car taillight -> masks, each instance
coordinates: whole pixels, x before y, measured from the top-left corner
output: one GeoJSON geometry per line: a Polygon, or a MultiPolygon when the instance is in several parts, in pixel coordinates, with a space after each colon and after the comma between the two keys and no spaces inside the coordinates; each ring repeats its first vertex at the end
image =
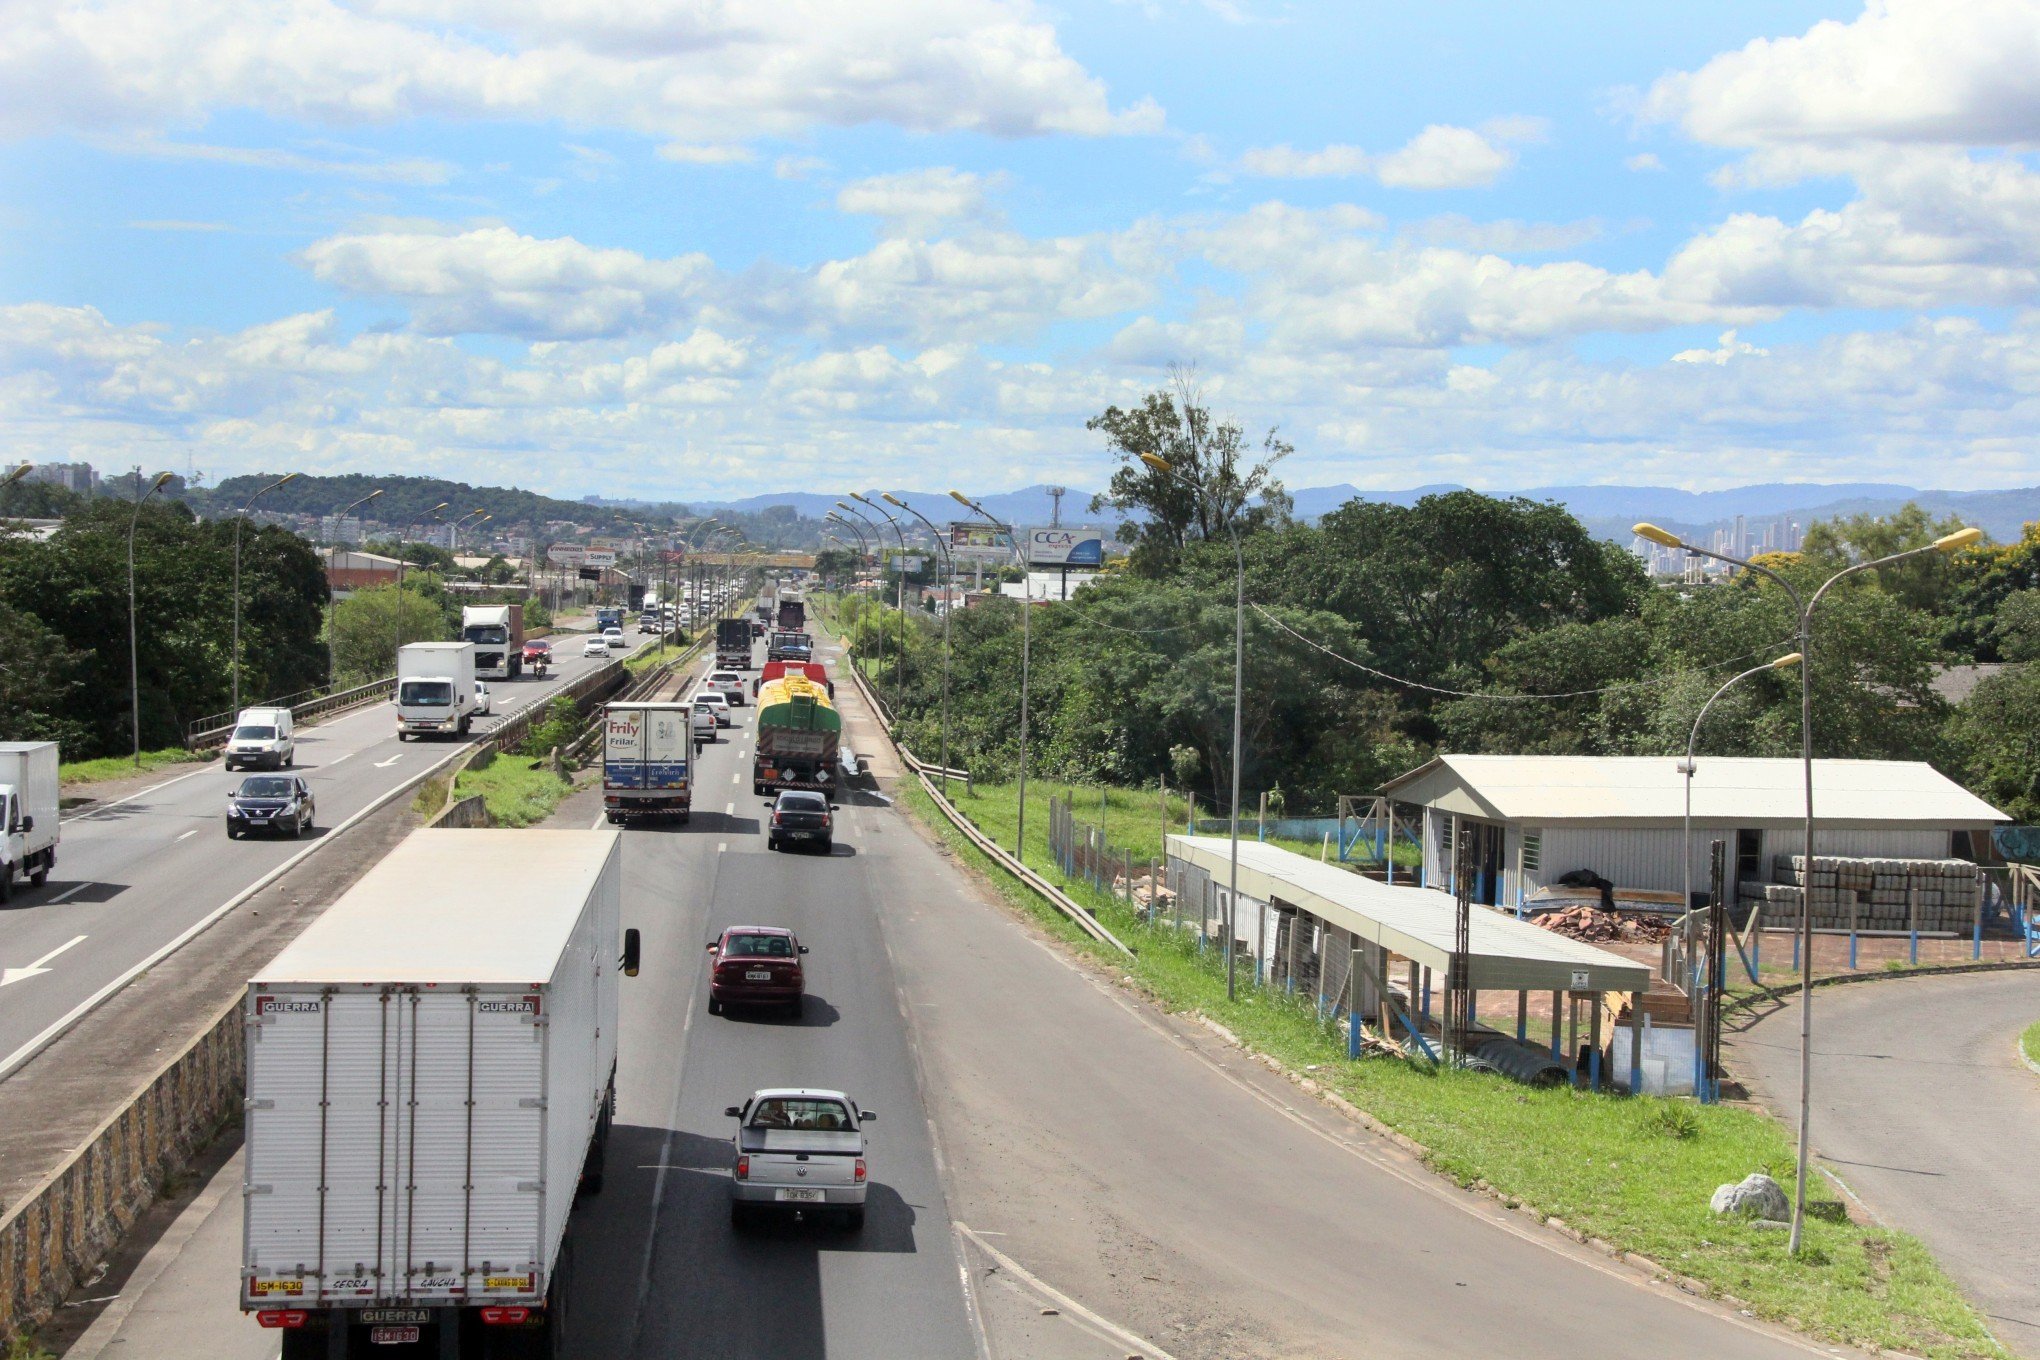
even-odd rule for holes
{"type": "Polygon", "coordinates": [[[740,1155],[737,1160],[735,1175],[737,1180],[748,1180],[750,1161],[748,1155],[740,1155]]]}
{"type": "Polygon", "coordinates": [[[291,1309],[266,1309],[257,1311],[257,1318],[259,1325],[265,1328],[281,1328],[290,1329],[303,1328],[307,1322],[308,1315],[305,1310],[291,1309]]]}
{"type": "Polygon", "coordinates": [[[856,1158],[854,1169],[854,1176],[855,1182],[861,1184],[866,1182],[867,1176],[866,1161],[862,1158],[856,1158]]]}
{"type": "Polygon", "coordinates": [[[508,1326],[522,1326],[530,1319],[531,1311],[528,1307],[518,1306],[489,1306],[479,1310],[482,1322],[487,1325],[508,1326]]]}
{"type": "Polygon", "coordinates": [[[776,826],[783,824],[784,820],[783,814],[775,811],[772,817],[772,824],[776,826]]]}

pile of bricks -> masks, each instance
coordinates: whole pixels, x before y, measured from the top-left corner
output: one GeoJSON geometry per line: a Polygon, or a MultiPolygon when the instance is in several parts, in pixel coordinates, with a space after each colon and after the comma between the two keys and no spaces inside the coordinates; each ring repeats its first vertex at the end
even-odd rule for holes
{"type": "Polygon", "coordinates": [[[1921,931],[1962,931],[1970,928],[1979,899],[1975,865],[1961,860],[1892,859],[1816,857],[1809,875],[1804,855],[1779,855],[1774,858],[1773,883],[1743,882],[1737,888],[1743,904],[1765,901],[1764,919],[1768,925],[1798,924],[1803,898],[1810,896],[1815,929],[1906,930],[1916,924],[1921,931]]]}
{"type": "Polygon", "coordinates": [[[1541,914],[1533,918],[1533,924],[1569,938],[1588,942],[1631,941],[1655,943],[1670,933],[1669,924],[1655,918],[1632,916],[1583,905],[1541,914]]]}

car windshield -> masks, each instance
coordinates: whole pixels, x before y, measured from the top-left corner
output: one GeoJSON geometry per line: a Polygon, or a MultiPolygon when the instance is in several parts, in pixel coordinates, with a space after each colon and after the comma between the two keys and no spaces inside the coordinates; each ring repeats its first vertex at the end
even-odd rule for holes
{"type": "Polygon", "coordinates": [[[781,1097],[760,1100],[751,1120],[752,1127],[824,1132],[851,1132],[856,1128],[846,1107],[839,1101],[821,1099],[781,1097]]]}
{"type": "Polygon", "coordinates": [[[826,800],[819,795],[800,793],[789,793],[781,795],[779,806],[781,810],[807,812],[817,812],[826,811],[826,800]]]}
{"type": "Polygon", "coordinates": [[[275,739],[277,732],[274,726],[243,725],[235,729],[232,739],[247,741],[263,741],[275,739]]]}
{"type": "Polygon", "coordinates": [[[244,798],[273,798],[288,797],[292,790],[291,781],[287,778],[270,776],[245,779],[238,792],[238,796],[244,798]]]}
{"type": "Polygon", "coordinates": [[[398,699],[399,705],[421,707],[442,707],[451,706],[453,698],[453,685],[446,680],[414,680],[403,682],[400,686],[398,699]]]}
{"type": "Polygon", "coordinates": [[[790,958],[795,956],[794,942],[790,937],[773,934],[732,934],[726,938],[723,954],[727,957],[790,958]]]}

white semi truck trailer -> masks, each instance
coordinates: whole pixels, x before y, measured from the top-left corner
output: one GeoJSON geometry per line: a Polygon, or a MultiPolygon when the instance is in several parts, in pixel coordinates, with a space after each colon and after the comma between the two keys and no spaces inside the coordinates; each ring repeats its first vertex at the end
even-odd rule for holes
{"type": "Polygon", "coordinates": [[[620,836],[613,831],[419,830],[376,865],[248,985],[242,1308],[279,1334],[283,1360],[379,1353],[380,1345],[409,1345],[435,1357],[557,1356],[564,1339],[565,1232],[578,1195],[599,1190],[613,1105],[620,975],[637,972],[637,931],[620,932],[620,836]]]}

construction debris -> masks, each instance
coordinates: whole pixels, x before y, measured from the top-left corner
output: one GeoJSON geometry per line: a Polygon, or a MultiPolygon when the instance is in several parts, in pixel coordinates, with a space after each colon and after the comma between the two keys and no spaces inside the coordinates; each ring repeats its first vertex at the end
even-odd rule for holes
{"type": "Polygon", "coordinates": [[[1566,937],[1586,942],[1605,942],[1616,941],[1656,943],[1671,933],[1671,925],[1655,917],[1608,911],[1586,905],[1581,905],[1532,917],[1532,924],[1566,937]]]}

